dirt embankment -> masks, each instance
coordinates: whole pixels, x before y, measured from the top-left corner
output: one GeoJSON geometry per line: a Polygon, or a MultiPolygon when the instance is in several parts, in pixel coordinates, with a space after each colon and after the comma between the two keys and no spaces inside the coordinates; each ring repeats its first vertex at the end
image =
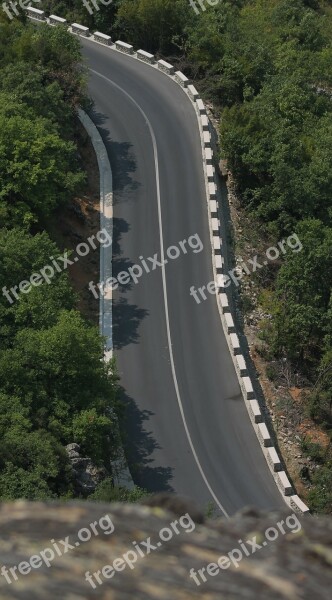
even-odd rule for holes
{"type": "MultiPolygon", "coordinates": [[[[77,129],[77,140],[82,168],[86,173],[87,180],[84,192],[78,196],[73,198],[67,207],[58,210],[48,227],[49,233],[61,250],[75,251],[78,244],[87,242],[88,238],[100,230],[100,201],[99,170],[95,152],[88,136],[82,125],[78,122],[77,129]]],[[[99,302],[88,288],[89,282],[99,283],[99,244],[96,249],[91,248],[86,257],[81,256],[76,263],[68,267],[68,271],[71,282],[79,298],[77,307],[85,317],[98,325],[99,302]]]]}

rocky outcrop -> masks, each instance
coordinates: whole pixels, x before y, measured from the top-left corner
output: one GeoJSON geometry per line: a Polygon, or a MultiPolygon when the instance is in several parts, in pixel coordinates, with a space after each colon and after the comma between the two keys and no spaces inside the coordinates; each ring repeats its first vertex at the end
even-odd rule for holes
{"type": "Polygon", "coordinates": [[[106,470],[95,466],[90,458],[86,457],[81,457],[80,452],[80,446],[74,442],[66,446],[68,457],[73,470],[73,476],[76,493],[85,497],[94,492],[97,486],[107,475],[106,470]]]}
{"type": "Polygon", "coordinates": [[[246,600],[312,600],[329,599],[332,585],[332,519],[327,517],[295,517],[300,526],[279,533],[278,538],[265,544],[267,528],[276,528],[277,522],[284,522],[291,512],[265,513],[247,509],[229,520],[223,519],[202,523],[203,518],[199,511],[186,502],[172,496],[151,498],[148,505],[110,505],[86,502],[52,503],[34,503],[20,502],[0,505],[0,561],[10,575],[9,568],[23,563],[23,570],[33,554],[36,565],[37,557],[45,548],[54,549],[56,543],[64,555],[53,558],[49,567],[43,564],[9,583],[4,574],[0,575],[0,600],[54,600],[59,598],[66,600],[99,598],[105,600],[246,600]],[[208,574],[207,567],[241,546],[247,540],[254,540],[259,547],[255,553],[243,558],[217,573],[208,574]],[[113,562],[135,548],[134,543],[145,551],[131,567],[113,562]],[[164,537],[172,522],[178,522],[179,534],[174,533],[169,541],[164,541],[158,546],[162,530],[164,537]],[[191,568],[197,573],[203,567],[206,580],[197,585],[190,575],[191,568]],[[181,518],[186,512],[191,516],[192,524],[187,531],[180,526],[181,518]],[[91,577],[97,571],[102,584],[95,583],[95,589],[86,578],[87,571],[91,577]],[[103,574],[112,572],[103,570],[104,566],[117,564],[117,568],[108,579],[103,574]],[[87,532],[92,530],[93,523],[99,535],[91,534],[89,541],[78,541],[89,537],[87,532]]]}

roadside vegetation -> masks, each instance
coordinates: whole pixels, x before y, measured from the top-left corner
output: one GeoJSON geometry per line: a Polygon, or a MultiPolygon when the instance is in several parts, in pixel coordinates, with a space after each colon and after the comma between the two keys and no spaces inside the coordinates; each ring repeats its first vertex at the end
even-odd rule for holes
{"type": "Polygon", "coordinates": [[[268,359],[286,360],[304,383],[303,411],[324,429],[331,441],[321,452],[313,475],[309,476],[311,484],[308,499],[313,510],[332,512],[332,299],[331,295],[332,271],[332,9],[323,2],[294,0],[255,1],[222,3],[199,20],[198,30],[189,31],[189,56],[194,62],[206,93],[220,107],[222,152],[234,177],[242,209],[248,216],[255,231],[274,242],[296,231],[303,246],[302,252],[287,254],[270,280],[265,283],[264,296],[267,301],[264,308],[273,316],[264,325],[260,334],[266,344],[268,359]]]}

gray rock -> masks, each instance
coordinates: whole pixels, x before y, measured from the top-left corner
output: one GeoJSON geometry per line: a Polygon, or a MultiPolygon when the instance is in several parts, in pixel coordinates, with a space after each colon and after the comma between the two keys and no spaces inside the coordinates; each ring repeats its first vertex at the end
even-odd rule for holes
{"type": "Polygon", "coordinates": [[[74,485],[77,493],[85,497],[94,492],[97,486],[107,475],[106,469],[95,466],[89,457],[80,457],[80,445],[73,443],[66,446],[66,450],[68,454],[69,460],[73,470],[74,485]]]}
{"type": "Polygon", "coordinates": [[[266,530],[286,519],[291,510],[267,513],[251,508],[237,514],[229,520],[223,519],[197,524],[191,532],[180,531],[179,535],[174,534],[171,539],[138,560],[132,570],[127,566],[120,572],[115,571],[112,578],[106,579],[101,573],[104,565],[112,565],[113,561],[133,549],[133,541],[140,543],[150,538],[151,544],[156,545],[161,531],[187,512],[194,519],[203,520],[191,502],[178,502],[175,496],[170,496],[169,502],[165,497],[161,499],[161,507],[156,497],[152,506],[79,502],[35,503],[19,502],[0,505],[0,529],[1,533],[0,564],[10,568],[51,547],[51,539],[64,540],[67,536],[73,548],[61,557],[56,556],[48,569],[45,564],[9,584],[4,576],[0,576],[0,600],[90,600],[236,600],[330,600],[332,581],[331,563],[332,517],[298,517],[302,527],[296,532],[288,531],[262,546],[266,530]],[[212,575],[207,574],[206,566],[240,547],[240,543],[254,538],[260,548],[240,560],[237,568],[232,566],[212,575]],[[101,520],[107,514],[114,524],[114,533],[105,536],[100,527],[98,536],[93,535],[89,541],[75,546],[79,530],[101,520]],[[197,586],[190,576],[192,567],[197,574],[199,569],[205,568],[206,581],[197,586]],[[86,571],[101,574],[101,585],[97,584],[94,590],[86,580],[86,571]]]}

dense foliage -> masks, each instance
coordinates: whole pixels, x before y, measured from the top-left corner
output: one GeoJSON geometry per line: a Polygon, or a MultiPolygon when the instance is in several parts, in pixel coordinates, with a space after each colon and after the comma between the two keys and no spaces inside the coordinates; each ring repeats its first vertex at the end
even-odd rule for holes
{"type": "MultiPolygon", "coordinates": [[[[114,405],[116,378],[103,361],[103,342],[96,327],[86,322],[76,309],[76,299],[66,271],[57,273],[52,285],[42,284],[11,302],[1,292],[0,299],[0,495],[0,499],[70,497],[74,492],[71,471],[64,445],[73,442],[80,444],[83,455],[90,456],[96,464],[110,469],[110,457],[115,450],[112,435],[113,419],[109,410],[114,405]]],[[[84,176],[77,163],[77,149],[73,141],[74,107],[84,97],[84,75],[78,66],[80,55],[78,42],[63,30],[24,26],[16,21],[9,24],[0,17],[0,288],[8,289],[28,279],[61,253],[42,226],[45,216],[53,215],[54,209],[65,204],[82,185],[84,176]]]]}

